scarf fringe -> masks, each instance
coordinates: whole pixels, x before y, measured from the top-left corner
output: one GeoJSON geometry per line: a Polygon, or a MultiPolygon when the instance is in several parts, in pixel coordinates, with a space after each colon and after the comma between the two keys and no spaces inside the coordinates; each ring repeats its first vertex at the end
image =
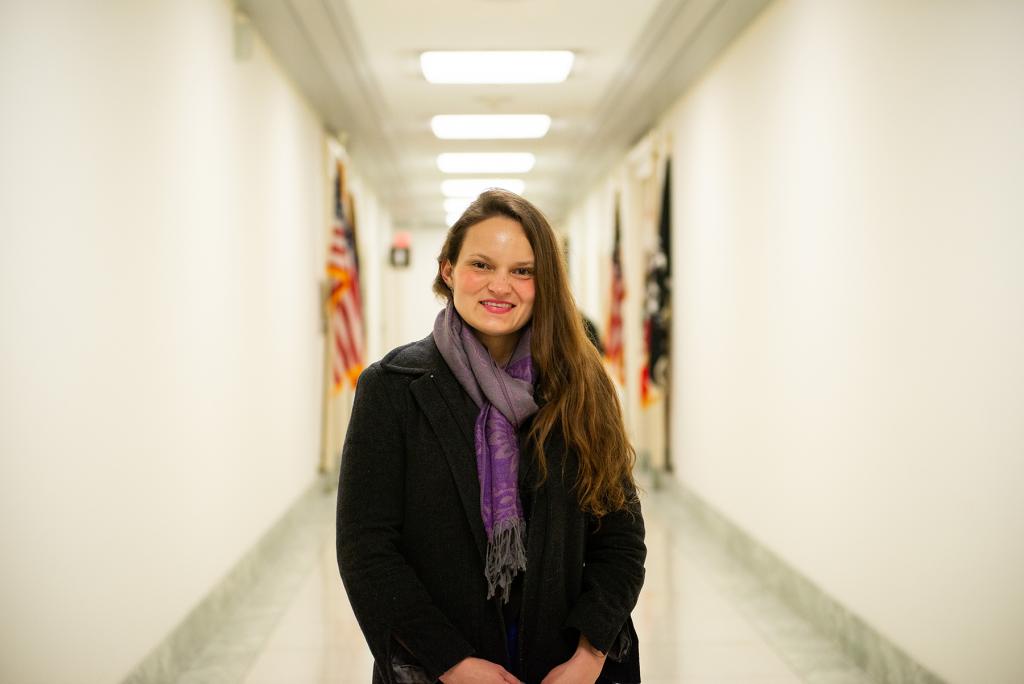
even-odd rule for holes
{"type": "Polygon", "coordinates": [[[526,569],[526,557],[524,541],[525,524],[522,518],[517,517],[502,521],[494,527],[492,537],[488,544],[485,568],[485,575],[488,586],[488,600],[500,592],[502,603],[508,603],[513,580],[518,572],[526,569]]]}

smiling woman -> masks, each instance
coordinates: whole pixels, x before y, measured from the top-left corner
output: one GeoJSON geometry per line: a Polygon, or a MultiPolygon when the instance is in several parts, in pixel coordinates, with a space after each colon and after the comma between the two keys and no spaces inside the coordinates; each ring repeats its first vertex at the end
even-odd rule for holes
{"type": "Polygon", "coordinates": [[[477,223],[468,230],[456,264],[446,259],[441,266],[441,277],[451,291],[454,306],[465,323],[469,325],[494,359],[500,363],[509,359],[517,340],[515,336],[529,321],[532,313],[534,297],[534,254],[522,226],[515,220],[505,216],[494,216],[477,223]]]}
{"type": "Polygon", "coordinates": [[[644,579],[644,528],[632,475],[635,453],[626,438],[617,395],[585,330],[569,289],[558,241],[543,214],[523,198],[506,190],[490,189],[475,199],[450,229],[440,255],[433,290],[447,301],[429,337],[391,352],[361,375],[343,455],[338,504],[337,534],[339,567],[351,604],[375,659],[374,682],[544,682],[639,682],[638,641],[630,616],[644,579]]]}

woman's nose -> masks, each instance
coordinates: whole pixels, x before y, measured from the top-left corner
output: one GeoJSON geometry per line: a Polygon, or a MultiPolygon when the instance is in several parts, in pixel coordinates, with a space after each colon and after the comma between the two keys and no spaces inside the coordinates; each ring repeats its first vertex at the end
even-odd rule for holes
{"type": "Polygon", "coordinates": [[[490,280],[489,287],[492,292],[498,293],[510,291],[510,285],[508,274],[496,273],[490,280]]]}

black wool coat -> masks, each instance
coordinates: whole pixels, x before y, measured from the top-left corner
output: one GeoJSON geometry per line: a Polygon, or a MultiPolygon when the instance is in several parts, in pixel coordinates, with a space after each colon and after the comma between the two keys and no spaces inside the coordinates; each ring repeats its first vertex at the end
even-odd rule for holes
{"type": "Polygon", "coordinates": [[[431,682],[464,658],[472,655],[500,664],[529,684],[539,683],[549,671],[572,656],[582,632],[597,649],[609,653],[600,682],[639,682],[639,647],[630,617],[644,579],[644,527],[638,502],[597,522],[580,510],[573,488],[579,462],[557,434],[545,446],[549,475],[539,486],[535,459],[522,441],[519,492],[530,512],[526,540],[527,566],[523,579],[518,663],[509,662],[502,609],[496,598],[488,601],[484,569],[486,538],[481,516],[473,436],[477,408],[446,365],[431,337],[394,350],[361,374],[342,458],[337,514],[337,549],[340,572],[352,607],[375,659],[373,682],[431,682]]]}

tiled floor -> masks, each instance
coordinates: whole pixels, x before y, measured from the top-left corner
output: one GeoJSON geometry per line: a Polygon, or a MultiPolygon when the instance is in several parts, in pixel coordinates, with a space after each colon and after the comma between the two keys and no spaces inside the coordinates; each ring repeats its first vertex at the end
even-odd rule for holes
{"type": "MultiPolygon", "coordinates": [[[[811,628],[761,588],[758,580],[739,568],[667,494],[646,494],[644,505],[649,547],[647,580],[634,616],[641,645],[643,680],[652,684],[787,684],[803,682],[822,684],[865,684],[869,681],[811,628]]],[[[320,553],[294,595],[245,675],[245,684],[317,684],[370,681],[371,660],[350,609],[337,573],[331,525],[323,527],[320,553]]]]}

